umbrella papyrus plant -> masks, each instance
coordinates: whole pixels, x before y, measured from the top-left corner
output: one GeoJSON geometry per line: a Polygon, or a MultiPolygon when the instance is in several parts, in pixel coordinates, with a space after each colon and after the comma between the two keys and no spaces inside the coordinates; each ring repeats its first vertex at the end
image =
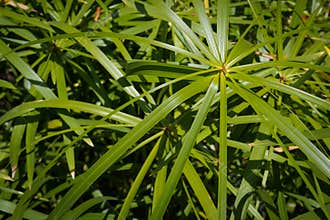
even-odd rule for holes
{"type": "Polygon", "coordinates": [[[245,219],[254,218],[287,219],[291,217],[330,217],[328,187],[330,174],[329,147],[329,50],[327,45],[329,37],[325,23],[329,11],[321,1],[304,1],[300,3],[281,1],[191,1],[140,1],[106,2],[92,1],[80,2],[44,1],[22,4],[4,4],[0,9],[0,38],[1,70],[8,75],[0,81],[1,88],[8,103],[0,118],[2,148],[5,153],[1,160],[3,191],[0,202],[4,208],[0,210],[14,219],[53,219],[148,218],[153,219],[170,218],[245,219]]]}

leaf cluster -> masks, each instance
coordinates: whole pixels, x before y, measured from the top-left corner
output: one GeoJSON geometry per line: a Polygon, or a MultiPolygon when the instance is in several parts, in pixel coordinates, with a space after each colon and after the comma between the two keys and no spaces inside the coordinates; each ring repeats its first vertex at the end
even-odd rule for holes
{"type": "Polygon", "coordinates": [[[330,169],[330,94],[329,3],[321,0],[283,1],[231,1],[227,0],[145,1],[134,0],[112,1],[87,0],[19,1],[0,1],[0,218],[23,219],[277,219],[330,219],[330,199],[329,185],[330,169]]]}

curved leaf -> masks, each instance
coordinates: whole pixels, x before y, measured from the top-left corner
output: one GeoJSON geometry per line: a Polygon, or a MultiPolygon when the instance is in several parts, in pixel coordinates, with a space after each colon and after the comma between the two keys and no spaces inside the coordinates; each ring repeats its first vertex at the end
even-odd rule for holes
{"type": "Polygon", "coordinates": [[[207,79],[190,84],[170,97],[159,106],[142,121],[136,125],[133,129],[113,146],[84,174],[75,179],[75,183],[58,205],[49,215],[49,219],[59,219],[66,211],[70,209],[73,205],[88,188],[111,166],[121,158],[130,148],[136,142],[159,122],[159,121],[180,104],[194,95],[202,91],[207,86],[210,79],[207,79]]]}
{"type": "MultiPolygon", "coordinates": [[[[0,125],[7,121],[23,115],[36,109],[41,108],[50,108],[71,109],[79,112],[81,111],[101,116],[105,116],[115,110],[109,108],[96,105],[79,101],[67,100],[42,100],[38,101],[27,102],[15,107],[0,117],[0,125]]],[[[121,112],[117,112],[110,118],[120,122],[129,124],[134,125],[142,120],[138,118],[121,112]]]]}

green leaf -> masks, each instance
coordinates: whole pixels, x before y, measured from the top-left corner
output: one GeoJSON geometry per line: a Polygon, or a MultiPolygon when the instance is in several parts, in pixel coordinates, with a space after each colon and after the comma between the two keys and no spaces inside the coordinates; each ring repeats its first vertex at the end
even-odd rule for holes
{"type": "MultiPolygon", "coordinates": [[[[36,38],[32,32],[26,29],[20,28],[8,28],[9,30],[22,38],[27,40],[30,41],[36,40],[36,38]]],[[[12,27],[17,26],[17,23],[16,23],[9,19],[11,18],[7,18],[1,14],[0,15],[0,25],[6,26],[10,27],[11,25],[12,27]]],[[[35,47],[38,48],[40,48],[40,46],[35,47]]],[[[11,39],[13,40],[12,37],[11,39]]]]}
{"type": "Polygon", "coordinates": [[[224,63],[226,62],[227,54],[228,41],[229,27],[229,19],[230,1],[228,0],[218,0],[217,3],[217,34],[220,57],[223,64],[224,63]]]}
{"type": "Polygon", "coordinates": [[[173,166],[164,187],[163,193],[161,195],[161,200],[155,205],[154,211],[151,215],[150,219],[161,219],[163,216],[173,194],[175,190],[177,184],[182,174],[185,164],[188,159],[190,153],[196,141],[196,138],[206,117],[210,107],[213,98],[216,93],[218,88],[217,83],[214,78],[204,98],[203,103],[200,108],[190,129],[187,133],[183,138],[182,142],[182,146],[173,166]]]}
{"type": "MultiPolygon", "coordinates": [[[[35,145],[34,140],[37,132],[38,124],[37,118],[33,121],[28,123],[26,127],[26,136],[25,140],[26,150],[26,167],[27,171],[28,185],[31,190],[32,186],[35,167],[35,145]]],[[[37,116],[37,114],[36,113],[32,113],[31,116],[37,116]]]]}
{"type": "Polygon", "coordinates": [[[274,109],[266,103],[259,97],[249,91],[231,83],[230,82],[230,87],[236,91],[239,95],[252,105],[253,108],[258,112],[264,115],[270,122],[278,127],[292,142],[296,144],[315,166],[319,168],[325,175],[330,176],[330,161],[313,143],[309,141],[307,137],[305,136],[290,123],[274,109]]]}
{"type": "Polygon", "coordinates": [[[80,218],[82,214],[94,206],[100,203],[105,202],[109,200],[113,200],[114,199],[113,197],[103,196],[101,197],[96,197],[88,200],[84,202],[71,211],[67,212],[63,217],[62,219],[65,220],[69,220],[82,219],[80,218]]]}
{"type": "Polygon", "coordinates": [[[35,27],[40,27],[38,28],[44,29],[50,32],[53,32],[53,30],[50,26],[49,24],[44,21],[37,18],[35,18],[31,17],[16,13],[12,11],[5,8],[0,8],[0,14],[7,17],[17,21],[27,23],[35,27]]]}
{"type": "Polygon", "coordinates": [[[330,72],[330,68],[329,66],[321,65],[317,65],[304,62],[304,63],[285,60],[279,60],[281,61],[276,61],[262,62],[249,64],[236,66],[230,68],[231,73],[232,72],[241,72],[245,71],[246,72],[251,71],[255,71],[261,69],[263,69],[269,67],[273,67],[277,68],[282,67],[289,68],[287,67],[300,68],[306,68],[319,71],[330,72]]]}
{"type": "Polygon", "coordinates": [[[266,210],[270,219],[275,220],[279,220],[279,217],[277,212],[276,211],[276,207],[271,197],[267,191],[263,189],[256,189],[257,193],[261,200],[264,202],[266,210]]]}
{"type": "MultiPolygon", "coordinates": [[[[75,154],[74,149],[73,147],[69,147],[65,152],[66,159],[66,163],[68,164],[69,171],[73,180],[75,177],[75,154]]],[[[63,145],[68,145],[72,142],[71,141],[66,135],[63,135],[63,145]]]]}
{"type": "Polygon", "coordinates": [[[70,10],[72,6],[73,0],[67,0],[65,6],[65,7],[62,13],[61,14],[61,20],[59,21],[65,22],[67,19],[69,15],[70,10]]]}
{"type": "MultiPolygon", "coordinates": [[[[24,212],[23,216],[25,219],[36,220],[43,220],[47,219],[47,215],[43,213],[30,209],[28,209],[24,212]]],[[[11,214],[14,212],[16,206],[17,205],[12,202],[1,199],[0,200],[0,209],[1,211],[6,213],[11,214]]]]}
{"type": "Polygon", "coordinates": [[[236,124],[241,124],[256,123],[265,122],[266,119],[262,116],[258,115],[246,115],[242,116],[237,116],[230,118],[227,119],[229,124],[233,124],[238,125],[236,124]]]}
{"type": "Polygon", "coordinates": [[[160,145],[161,137],[154,146],[152,150],[146,159],[138,174],[130,188],[128,195],[126,197],[123,205],[118,216],[118,219],[126,219],[129,211],[130,206],[141,184],[152,164],[157,154],[160,145]]]}
{"type": "Polygon", "coordinates": [[[288,214],[287,205],[287,204],[285,200],[284,193],[282,192],[278,192],[277,204],[279,212],[279,216],[281,220],[288,220],[289,218],[287,212],[288,214]]]}
{"type": "Polygon", "coordinates": [[[198,200],[205,212],[207,219],[214,220],[212,219],[217,219],[217,213],[216,208],[213,201],[212,201],[211,197],[201,179],[199,175],[189,160],[187,160],[186,164],[185,164],[183,172],[194,192],[198,200]]]}
{"type": "Polygon", "coordinates": [[[133,61],[128,62],[127,66],[126,67],[126,71],[128,75],[136,74],[137,75],[153,75],[166,77],[177,78],[172,76],[181,76],[185,74],[190,74],[199,71],[201,71],[201,69],[177,64],[168,63],[164,63],[152,61],[131,60],[133,61]]]}
{"type": "Polygon", "coordinates": [[[55,95],[48,87],[44,85],[44,83],[41,78],[37,75],[29,65],[25,62],[15,53],[0,39],[0,52],[2,56],[3,56],[14,66],[23,74],[25,78],[29,80],[34,87],[47,99],[56,99],[55,95]]]}
{"type": "MultiPolygon", "coordinates": [[[[156,205],[161,199],[162,198],[161,196],[164,190],[164,188],[166,181],[168,166],[167,162],[166,164],[165,162],[159,169],[159,170],[157,173],[156,178],[154,182],[154,192],[152,204],[152,212],[154,212],[156,205]]],[[[170,144],[170,141],[167,139],[163,141],[166,142],[161,144],[165,146],[160,146],[168,148],[170,144]]],[[[163,154],[166,154],[166,152],[163,152],[163,154]]]]}
{"type": "Polygon", "coordinates": [[[56,62],[52,62],[52,66],[51,73],[53,77],[54,75],[53,82],[55,82],[57,86],[57,91],[59,99],[63,99],[67,100],[68,99],[67,88],[65,80],[64,65],[56,62]]]}
{"type": "Polygon", "coordinates": [[[88,188],[111,166],[121,158],[128,150],[136,142],[171,111],[183,102],[204,89],[208,85],[209,79],[190,84],[170,97],[160,105],[142,121],[135,126],[130,132],[121,139],[111,148],[84,174],[75,179],[75,182],[73,186],[67,193],[55,209],[49,214],[49,219],[59,219],[66,211],[70,209],[73,205],[88,188]]]}
{"type": "Polygon", "coordinates": [[[12,178],[14,178],[16,173],[18,169],[18,165],[20,153],[21,153],[22,147],[21,145],[23,136],[24,136],[26,125],[20,121],[16,120],[17,124],[14,125],[13,130],[12,132],[9,146],[10,150],[10,161],[12,174],[12,178]]]}
{"type": "MultiPolygon", "coordinates": [[[[27,211],[28,211],[28,207],[31,201],[30,200],[32,196],[36,194],[38,190],[43,184],[49,180],[49,178],[45,177],[37,179],[33,182],[32,188],[25,191],[24,195],[21,197],[13,212],[11,219],[21,219],[25,216],[27,211]]],[[[32,217],[34,217],[39,218],[37,217],[41,215],[36,214],[38,213],[33,213],[32,217]]]]}
{"type": "Polygon", "coordinates": [[[9,89],[16,90],[17,88],[11,83],[7,81],[0,79],[0,87],[9,89]]]}
{"type": "Polygon", "coordinates": [[[220,60],[217,43],[214,36],[213,31],[208,18],[206,14],[204,6],[201,0],[194,0],[193,2],[195,6],[195,8],[199,17],[200,22],[202,27],[204,30],[206,37],[206,39],[211,51],[212,51],[214,57],[218,60],[220,60]]]}
{"type": "MultiPolygon", "coordinates": [[[[89,51],[94,57],[109,73],[116,80],[117,80],[125,75],[121,72],[121,71],[104,53],[88,38],[84,36],[80,36],[82,37],[77,38],[77,41],[89,51]]],[[[79,33],[79,30],[75,29],[74,27],[70,26],[65,23],[53,23],[53,25],[59,28],[67,33],[79,33]]],[[[139,94],[137,90],[131,85],[130,86],[124,87],[124,89],[127,93],[133,97],[139,96],[139,94]]]]}
{"type": "MultiPolygon", "coordinates": [[[[235,209],[231,214],[230,219],[245,219],[249,210],[253,214],[255,211],[255,216],[258,216],[259,213],[255,210],[251,208],[252,206],[251,202],[253,193],[257,187],[259,179],[257,175],[259,171],[261,163],[264,159],[266,150],[268,145],[262,145],[257,147],[253,147],[249,156],[249,163],[247,168],[245,169],[243,179],[239,187],[234,204],[235,209]]],[[[259,128],[259,132],[265,134],[269,133],[264,122],[259,128]]],[[[260,142],[259,137],[257,137],[256,144],[260,142]]],[[[227,82],[230,87],[230,82],[227,80],[227,82]]]]}
{"type": "Polygon", "coordinates": [[[89,1],[83,4],[78,13],[73,19],[72,17],[72,22],[70,23],[74,26],[78,25],[81,21],[82,19],[90,9],[93,4],[95,0],[89,0],[89,1]]]}
{"type": "MultiPolygon", "coordinates": [[[[320,216],[319,212],[317,211],[321,210],[319,209],[320,208],[313,210],[300,215],[292,219],[293,220],[309,220],[314,219],[312,220],[321,219],[319,220],[323,219],[327,219],[326,218],[325,216],[320,216]]],[[[330,204],[327,204],[325,207],[326,210],[329,210],[330,208],[330,204]]]]}
{"type": "MultiPolygon", "coordinates": [[[[51,89],[47,87],[43,81],[25,61],[21,58],[14,52],[0,39],[0,50],[1,55],[5,57],[8,61],[20,71],[23,75],[44,98],[51,100],[57,99],[56,95],[53,93],[51,89]]],[[[68,125],[73,128],[75,127],[79,127],[79,124],[72,118],[67,115],[63,114],[59,114],[68,125]]],[[[93,144],[89,138],[84,138],[85,142],[90,145],[93,146],[93,144]]],[[[84,131],[80,130],[75,130],[76,134],[80,134],[84,131]]],[[[0,122],[1,125],[3,123],[1,122],[0,122]]]]}
{"type": "Polygon", "coordinates": [[[254,83],[255,84],[264,86],[269,87],[288,94],[296,96],[302,99],[310,102],[316,104],[316,105],[325,109],[330,110],[330,102],[328,101],[315,96],[315,95],[311,94],[299,89],[290,86],[271,79],[255,76],[244,74],[232,74],[231,76],[236,79],[242,80],[254,83]]]}
{"type": "MultiPolygon", "coordinates": [[[[7,121],[23,115],[36,109],[41,108],[50,108],[71,109],[81,113],[81,111],[101,116],[106,116],[115,110],[112,109],[92,104],[79,101],[67,100],[42,100],[38,101],[27,102],[17,106],[6,113],[0,117],[0,125],[7,121]]],[[[142,120],[141,119],[121,112],[117,112],[110,118],[120,122],[135,125],[142,120]]],[[[76,128],[78,127],[73,127],[76,128]]]]}
{"type": "Polygon", "coordinates": [[[184,21],[174,12],[164,3],[159,1],[153,1],[153,6],[145,4],[146,8],[146,9],[151,15],[161,19],[166,20],[172,23],[180,32],[184,33],[184,37],[189,41],[191,41],[193,45],[197,47],[209,60],[216,62],[216,59],[213,54],[211,54],[209,50],[198,37],[184,21]]]}

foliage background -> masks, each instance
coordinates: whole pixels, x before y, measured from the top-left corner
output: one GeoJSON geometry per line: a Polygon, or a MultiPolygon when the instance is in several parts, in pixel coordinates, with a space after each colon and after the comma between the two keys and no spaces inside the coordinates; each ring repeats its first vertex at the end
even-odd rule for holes
{"type": "Polygon", "coordinates": [[[189,1],[100,1],[62,0],[10,1],[0,1],[0,153],[0,216],[4,219],[126,219],[174,219],[325,219],[330,217],[329,179],[330,115],[329,2],[316,0],[288,1],[189,1]]]}

